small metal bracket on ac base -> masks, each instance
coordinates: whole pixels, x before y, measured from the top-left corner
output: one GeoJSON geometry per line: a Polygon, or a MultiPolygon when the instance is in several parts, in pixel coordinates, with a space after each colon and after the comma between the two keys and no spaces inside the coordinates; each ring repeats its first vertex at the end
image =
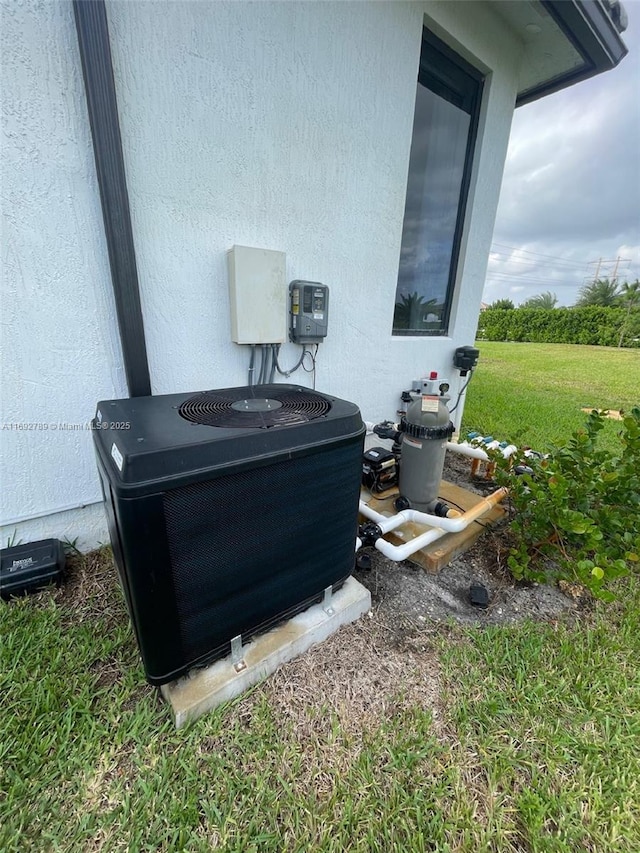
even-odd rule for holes
{"type": "Polygon", "coordinates": [[[323,609],[325,613],[329,616],[333,616],[335,611],[332,605],[333,590],[331,585],[324,589],[323,605],[323,609]]]}
{"type": "Polygon", "coordinates": [[[242,635],[238,635],[231,639],[231,661],[236,672],[240,672],[246,668],[246,663],[243,657],[242,644],[242,635]]]}

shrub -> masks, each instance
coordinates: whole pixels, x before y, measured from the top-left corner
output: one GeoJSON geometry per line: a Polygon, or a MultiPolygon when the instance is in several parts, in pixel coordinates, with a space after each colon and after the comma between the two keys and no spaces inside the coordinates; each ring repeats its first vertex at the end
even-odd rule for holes
{"type": "Polygon", "coordinates": [[[478,338],[495,341],[525,341],[543,343],[563,343],[608,346],[640,346],[636,329],[640,321],[640,309],[631,309],[592,306],[581,308],[535,309],[521,307],[511,310],[489,308],[480,314],[478,338]]]}
{"type": "Polygon", "coordinates": [[[517,579],[544,581],[565,579],[583,584],[597,597],[608,600],[614,597],[607,587],[614,578],[625,575],[640,559],[640,408],[635,408],[623,420],[619,451],[615,453],[597,447],[597,438],[604,425],[604,415],[594,411],[590,414],[584,428],[574,432],[567,445],[556,448],[544,459],[519,458],[514,464],[527,464],[534,473],[516,476],[504,461],[499,461],[499,481],[509,487],[515,517],[511,525],[516,540],[508,558],[509,568],[517,579]]]}

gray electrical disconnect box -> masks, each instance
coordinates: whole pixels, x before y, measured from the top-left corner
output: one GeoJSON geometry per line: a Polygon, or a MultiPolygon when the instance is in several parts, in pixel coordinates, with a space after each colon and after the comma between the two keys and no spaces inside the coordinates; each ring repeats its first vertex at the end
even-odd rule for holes
{"type": "Polygon", "coordinates": [[[329,291],[328,286],[315,282],[296,280],[289,284],[290,311],[290,325],[289,332],[291,341],[301,344],[321,342],[327,334],[329,291]]]}

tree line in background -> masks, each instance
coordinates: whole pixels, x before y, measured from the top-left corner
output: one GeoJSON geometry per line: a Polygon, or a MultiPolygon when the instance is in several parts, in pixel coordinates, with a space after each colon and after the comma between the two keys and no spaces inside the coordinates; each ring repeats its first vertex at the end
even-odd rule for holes
{"type": "Polygon", "coordinates": [[[498,299],[480,314],[477,338],[494,341],[524,341],[544,343],[566,343],[624,347],[640,347],[640,281],[619,285],[614,281],[603,279],[587,284],[581,288],[577,302],[574,306],[557,308],[557,296],[549,290],[532,297],[516,308],[510,299],[498,299]]]}

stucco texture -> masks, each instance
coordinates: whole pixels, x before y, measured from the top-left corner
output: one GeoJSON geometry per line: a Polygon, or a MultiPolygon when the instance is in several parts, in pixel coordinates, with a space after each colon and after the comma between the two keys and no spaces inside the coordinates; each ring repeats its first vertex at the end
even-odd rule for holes
{"type": "Polygon", "coordinates": [[[113,317],[112,294],[71,3],[3,3],[1,32],[3,225],[2,230],[3,269],[1,307],[1,415],[0,521],[8,527],[2,531],[2,545],[23,519],[101,500],[89,430],[81,428],[91,419],[97,399],[126,393],[119,344],[113,317]]]}
{"type": "MultiPolygon", "coordinates": [[[[225,253],[233,243],[285,251],[288,277],[321,281],[331,288],[330,330],[318,356],[318,387],[357,402],[368,420],[395,414],[398,393],[426,370],[449,371],[453,348],[473,341],[514,102],[519,46],[485,3],[159,3],[111,3],[109,9],[118,94],[154,394],[243,383],[248,361],[247,350],[231,343],[225,253]],[[391,331],[423,20],[489,76],[464,243],[464,257],[449,339],[392,338],[391,331]]],[[[292,364],[298,353],[287,344],[281,360],[292,364]]]]}
{"type": "MultiPolygon", "coordinates": [[[[231,343],[226,252],[234,244],[285,251],[288,278],[321,281],[331,288],[330,330],[317,358],[317,388],[357,402],[368,421],[394,416],[400,391],[428,370],[438,370],[458,385],[450,366],[454,347],[473,341],[513,109],[520,46],[486,3],[317,3],[107,2],[115,74],[153,392],[162,393],[244,384],[248,362],[247,348],[231,343]],[[423,21],[488,76],[449,338],[393,338],[391,332],[423,21]]],[[[3,421],[40,420],[88,421],[97,399],[125,395],[71,4],[33,2],[5,9],[2,37],[8,160],[5,164],[7,269],[3,309],[3,421]]],[[[5,463],[2,493],[3,519],[15,519],[100,499],[88,433],[50,435],[2,434],[5,463]]],[[[286,343],[280,358],[285,365],[297,360],[298,349],[286,343]]],[[[309,385],[309,376],[299,371],[295,379],[309,385]]]]}

